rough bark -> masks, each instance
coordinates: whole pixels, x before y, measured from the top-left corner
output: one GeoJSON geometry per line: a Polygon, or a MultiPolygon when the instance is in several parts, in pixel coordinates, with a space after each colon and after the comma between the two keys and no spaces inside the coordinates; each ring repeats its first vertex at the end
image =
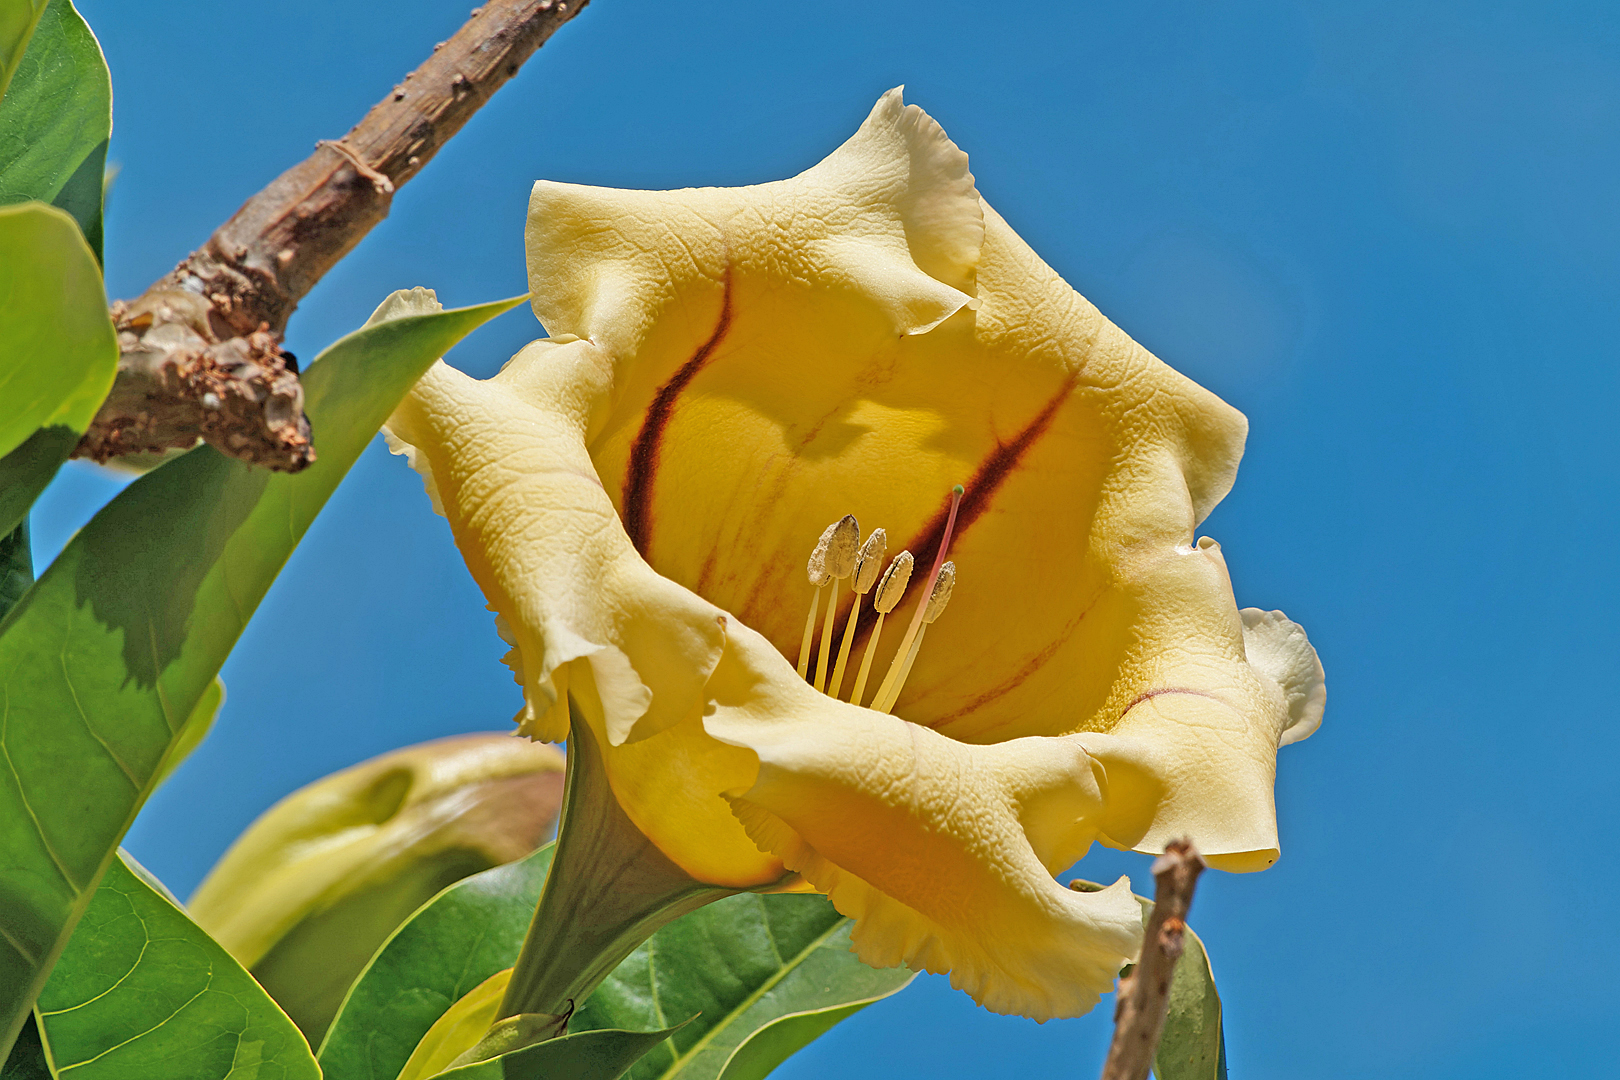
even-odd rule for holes
{"type": "Polygon", "coordinates": [[[122,353],[116,384],[75,453],[96,460],[194,445],[199,438],[244,462],[294,472],[313,462],[315,453],[295,361],[279,347],[288,319],[309,290],[389,212],[395,191],[409,181],[550,35],[589,0],[490,0],[340,140],[321,140],[313,154],[259,191],[199,249],[137,299],[112,308],[122,353]]]}

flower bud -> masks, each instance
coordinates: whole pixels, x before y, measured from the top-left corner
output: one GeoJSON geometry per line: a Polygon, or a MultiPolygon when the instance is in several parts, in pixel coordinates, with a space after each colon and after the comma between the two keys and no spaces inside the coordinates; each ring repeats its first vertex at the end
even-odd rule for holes
{"type": "Polygon", "coordinates": [[[187,906],[193,918],[250,971],[300,1027],[312,1045],[318,1045],[350,985],[379,946],[415,910],[442,889],[471,874],[524,857],[545,840],[555,824],[562,793],[565,761],[555,748],[504,735],[478,734],[441,739],[394,751],[316,781],[281,800],[250,825],[210,872],[187,906]]]}

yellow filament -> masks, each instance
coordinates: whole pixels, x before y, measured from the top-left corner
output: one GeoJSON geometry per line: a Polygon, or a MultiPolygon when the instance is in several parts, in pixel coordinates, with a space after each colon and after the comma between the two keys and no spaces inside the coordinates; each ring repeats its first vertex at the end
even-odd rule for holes
{"type": "Polygon", "coordinates": [[[826,693],[835,698],[838,697],[856,630],[856,626],[861,604],[861,593],[857,591],[843,637],[838,656],[826,693]]]}
{"type": "Polygon", "coordinates": [[[829,598],[822,630],[814,684],[817,691],[824,691],[829,668],[829,658],[831,639],[835,617],[839,578],[834,578],[832,591],[829,598]]]}
{"type": "MultiPolygon", "coordinates": [[[[892,693],[897,693],[896,683],[901,679],[901,669],[906,666],[905,662],[913,643],[917,638],[923,624],[921,618],[915,618],[910,623],[885,677],[876,694],[870,707],[886,712],[887,708],[881,708],[882,702],[889,701],[892,707],[892,693]]],[[[919,599],[919,611],[927,604],[927,597],[919,599]]]]}
{"type": "Polygon", "coordinates": [[[810,610],[802,640],[797,669],[798,674],[802,678],[807,676],[809,659],[814,636],[816,618],[824,585],[818,585],[813,596],[812,606],[810,610]]]}
{"type": "Polygon", "coordinates": [[[924,624],[919,630],[906,654],[892,693],[886,698],[875,699],[871,707],[877,711],[884,713],[891,712],[908,677],[921,646],[928,624],[924,624]]]}
{"type": "Polygon", "coordinates": [[[865,650],[853,691],[848,701],[853,704],[859,705],[866,686],[879,638],[881,634],[886,613],[879,610],[877,619],[865,650]]]}

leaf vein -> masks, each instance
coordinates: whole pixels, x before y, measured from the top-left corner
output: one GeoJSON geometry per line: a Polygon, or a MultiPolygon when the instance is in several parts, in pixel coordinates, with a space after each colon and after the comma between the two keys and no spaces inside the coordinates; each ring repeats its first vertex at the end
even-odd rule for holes
{"type": "Polygon", "coordinates": [[[64,642],[62,651],[57,658],[62,671],[63,682],[85,729],[123,773],[135,791],[139,793],[142,786],[130,768],[114,750],[110,744],[93,727],[74,687],[66,655],[66,643],[64,642]]]}
{"type": "Polygon", "coordinates": [[[735,1007],[723,1016],[683,1053],[678,1053],[673,1063],[659,1076],[658,1080],[672,1080],[683,1068],[709,1045],[721,1032],[761,999],[797,968],[816,950],[823,946],[848,920],[841,918],[809,944],[735,1007]]]}
{"type": "Polygon", "coordinates": [[[76,893],[83,893],[83,886],[78,883],[52,845],[44,830],[38,815],[29,800],[20,773],[12,760],[6,737],[9,721],[9,696],[5,713],[0,715],[0,752],[4,757],[7,768],[15,782],[18,797],[29,817],[42,844],[62,878],[76,893]]]}

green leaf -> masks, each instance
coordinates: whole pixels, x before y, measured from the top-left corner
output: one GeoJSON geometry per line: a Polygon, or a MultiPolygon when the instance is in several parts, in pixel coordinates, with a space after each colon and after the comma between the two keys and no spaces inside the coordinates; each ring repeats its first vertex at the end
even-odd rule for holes
{"type": "MultiPolygon", "coordinates": [[[[1202,941],[1189,927],[1185,932],[1183,954],[1177,962],[1172,978],[1168,1014],[1156,1055],[1153,1072],[1161,1080],[1226,1080],[1226,1071],[1221,1003],[1202,941]]],[[[1145,909],[1144,919],[1152,906],[1149,902],[1145,909]]]]}
{"type": "MultiPolygon", "coordinates": [[[[849,923],[820,896],[744,894],[714,903],[671,923],[630,956],[573,1015],[569,1039],[595,1031],[660,1028],[699,1012],[670,1042],[662,1035],[649,1045],[653,1053],[633,1070],[635,1078],[759,1077],[840,1020],[907,985],[911,971],[868,969],[849,950],[849,923]]],[[[447,888],[393,935],[354,984],[318,1055],[326,1080],[373,1080],[396,1077],[427,1030],[451,1006],[487,978],[515,963],[551,859],[550,846],[523,861],[488,871],[447,888]]]]}
{"type": "Polygon", "coordinates": [[[222,680],[216,677],[198,700],[170,748],[153,782],[154,788],[166,781],[173,772],[201,743],[211,730],[224,701],[225,689],[222,680]]]}
{"type": "Polygon", "coordinates": [[[285,1080],[319,1080],[321,1074],[300,1032],[246,971],[163,894],[149,885],[124,856],[112,862],[86,913],[39,998],[37,1012],[47,1054],[57,1076],[71,1071],[75,1080],[204,1080],[272,1075],[285,1080]]]}
{"type": "Polygon", "coordinates": [[[453,1004],[492,975],[514,965],[552,859],[554,846],[549,844],[521,861],[487,870],[448,887],[404,923],[379,950],[351,988],[320,1049],[319,1060],[326,1080],[373,1080],[396,1077],[427,1030],[453,1004]]]}
{"type": "Polygon", "coordinates": [[[72,214],[99,261],[102,247],[102,200],[104,163],[112,124],[110,78],[98,41],[68,0],[49,0],[0,103],[0,205],[40,199],[72,214]]]}
{"type": "Polygon", "coordinates": [[[0,208],[0,324],[6,328],[0,339],[0,456],[8,455],[40,428],[63,425],[83,433],[110,387],[118,359],[117,337],[107,309],[100,270],[72,219],[62,211],[35,201],[0,208]]]}
{"type": "Polygon", "coordinates": [[[45,0],[0,0],[0,98],[2,98],[34,32],[37,23],[45,7],[45,0]]]}
{"type": "Polygon", "coordinates": [[[447,1070],[437,1074],[435,1080],[619,1080],[639,1059],[682,1027],[647,1032],[610,1029],[589,1030],[528,1046],[486,1061],[447,1070]]]}
{"type": "Polygon", "coordinates": [[[27,521],[22,521],[9,533],[0,535],[0,620],[13,607],[33,581],[31,548],[27,521]]]}
{"type": "Polygon", "coordinates": [[[48,1067],[34,1014],[30,1013],[10,1055],[0,1067],[0,1080],[53,1080],[48,1067]]]}
{"type": "Polygon", "coordinates": [[[82,913],[118,844],[252,612],[321,507],[402,396],[434,360],[476,326],[522,302],[516,299],[469,308],[406,316],[368,326],[330,346],[303,376],[308,414],[317,433],[318,461],[298,474],[270,474],[200,446],[130,484],[80,532],[0,625],[0,758],[8,766],[0,772],[0,1052],[8,1048],[44,978],[82,913]]]}
{"type": "Polygon", "coordinates": [[[0,535],[14,529],[89,424],[112,384],[118,361],[117,336],[108,313],[98,264],[71,217],[60,210],[35,202],[0,208],[0,325],[6,329],[0,336],[0,535]]]}
{"type": "Polygon", "coordinates": [[[632,955],[588,999],[570,1023],[570,1030],[663,1027],[676,1017],[698,1016],[634,1067],[633,1080],[701,1080],[760,1076],[843,1018],[907,985],[915,975],[904,969],[875,970],[862,964],[848,947],[851,924],[822,896],[741,894],[699,909],[662,929],[632,955]]]}
{"type": "Polygon", "coordinates": [[[10,523],[13,528],[20,526],[26,519],[30,508],[68,457],[80,439],[80,434],[64,424],[40,429],[15,450],[0,459],[0,524],[10,523]]]}
{"type": "Polygon", "coordinates": [[[779,1018],[754,1032],[733,1052],[720,1074],[721,1080],[755,1080],[766,1076],[790,1056],[819,1037],[837,1023],[859,1011],[876,999],[867,999],[839,1007],[792,1014],[779,1018]]]}

